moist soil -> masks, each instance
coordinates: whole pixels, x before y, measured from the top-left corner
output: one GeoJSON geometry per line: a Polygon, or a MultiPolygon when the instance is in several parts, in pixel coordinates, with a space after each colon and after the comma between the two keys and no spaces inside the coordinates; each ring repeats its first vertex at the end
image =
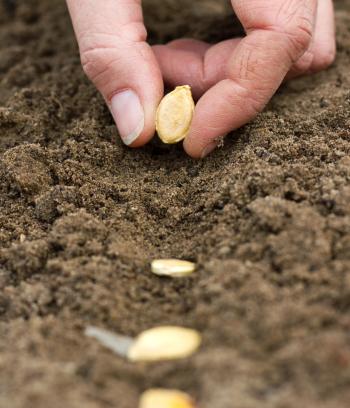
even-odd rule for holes
{"type": "MultiPolygon", "coordinates": [[[[192,394],[200,408],[348,408],[350,389],[350,0],[337,1],[338,57],[333,67],[325,72],[285,84],[258,119],[231,135],[220,149],[205,161],[195,161],[186,156],[181,146],[166,147],[156,140],[141,150],[124,148],[101,97],[83,74],[69,18],[63,0],[33,0],[22,2],[2,1],[0,16],[0,408],[72,408],[137,407],[140,392],[152,387],[176,388],[192,394]],[[203,346],[197,354],[186,360],[153,364],[131,364],[83,335],[88,324],[133,336],[150,327],[170,324],[195,328],[203,334],[203,346]],[[198,271],[193,277],[175,280],[153,276],[148,269],[151,259],[171,256],[198,262],[198,271]]],[[[215,0],[200,2],[147,0],[144,5],[151,42],[165,41],[184,35],[213,41],[229,37],[237,32],[227,4],[215,0]]]]}

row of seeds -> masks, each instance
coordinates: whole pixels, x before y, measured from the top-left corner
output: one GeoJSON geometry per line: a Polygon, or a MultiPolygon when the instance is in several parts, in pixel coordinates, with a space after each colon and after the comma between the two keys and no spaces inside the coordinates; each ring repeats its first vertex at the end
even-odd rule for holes
{"type": "MultiPolygon", "coordinates": [[[[89,337],[95,338],[104,346],[121,356],[133,362],[153,362],[187,358],[197,351],[201,343],[201,335],[195,330],[174,326],[169,326],[157,327],[144,331],[135,338],[124,336],[105,330],[96,327],[90,326],[86,329],[85,334],[89,337]]],[[[139,408],[194,408],[194,403],[191,397],[185,393],[176,390],[156,389],[151,389],[142,394],[140,399],[139,408]]],[[[195,271],[195,265],[193,262],[171,259],[153,261],[151,265],[151,270],[153,274],[174,278],[179,278],[188,276],[195,271]]]]}
{"type": "MultiPolygon", "coordinates": [[[[100,343],[133,362],[150,362],[186,358],[193,354],[199,347],[201,343],[201,336],[197,331],[180,327],[167,326],[153,328],[142,333],[135,339],[119,335],[94,327],[87,327],[86,335],[97,339],[100,343]]],[[[192,120],[195,106],[190,87],[186,85],[177,88],[163,98],[159,106],[156,117],[156,129],[161,140],[167,144],[177,143],[184,139],[188,133],[192,120]]],[[[147,390],[141,397],[139,408],[194,408],[194,403],[188,395],[179,391],[159,389],[147,390]]],[[[151,272],[157,275],[175,278],[181,278],[193,274],[196,265],[191,262],[172,259],[154,260],[151,265],[151,272]]]]}

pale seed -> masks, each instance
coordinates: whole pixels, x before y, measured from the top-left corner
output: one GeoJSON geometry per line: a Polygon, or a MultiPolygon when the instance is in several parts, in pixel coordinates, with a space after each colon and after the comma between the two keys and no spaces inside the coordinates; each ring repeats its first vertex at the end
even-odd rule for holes
{"type": "Polygon", "coordinates": [[[201,336],[197,331],[185,328],[169,326],[159,327],[148,330],[140,334],[135,340],[128,351],[128,359],[135,362],[140,361],[148,362],[155,361],[178,359],[189,357],[198,349],[201,343],[201,336]]]}
{"type": "Polygon", "coordinates": [[[140,399],[139,408],[195,408],[194,403],[190,396],[182,392],[174,390],[156,389],[152,389],[143,393],[140,399]]]}
{"type": "Polygon", "coordinates": [[[107,348],[111,350],[115,353],[125,358],[128,354],[128,351],[133,343],[134,339],[126,336],[115,333],[93,326],[88,326],[85,331],[85,335],[92,338],[96,339],[100,344],[107,348]]]}
{"type": "Polygon", "coordinates": [[[192,120],[195,106],[192,95],[190,86],[187,85],[178,87],[173,91],[165,96],[162,100],[158,108],[156,119],[156,128],[160,139],[167,144],[173,144],[181,141],[187,136],[192,120]]]}
{"type": "Polygon", "coordinates": [[[151,266],[151,270],[154,274],[162,276],[174,277],[174,278],[187,276],[191,274],[195,271],[196,265],[191,262],[183,260],[171,259],[160,259],[152,261],[151,266]]]}

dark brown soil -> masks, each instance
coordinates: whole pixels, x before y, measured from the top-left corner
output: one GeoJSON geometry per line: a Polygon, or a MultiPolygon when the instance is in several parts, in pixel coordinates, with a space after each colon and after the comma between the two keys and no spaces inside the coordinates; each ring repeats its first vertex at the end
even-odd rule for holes
{"type": "MultiPolygon", "coordinates": [[[[0,408],[101,408],[105,407],[136,408],[140,392],[150,387],[168,387],[185,390],[196,398],[200,408],[348,408],[350,397],[350,0],[338,1],[338,60],[333,68],[316,76],[287,83],[262,115],[251,124],[236,133],[209,159],[200,163],[187,158],[180,147],[165,147],[156,141],[137,151],[124,148],[100,96],[84,77],[66,9],[63,0],[32,0],[20,2],[16,11],[1,9],[0,18],[0,408]],[[130,364],[83,335],[84,328],[91,324],[131,336],[159,324],[177,324],[200,329],[205,341],[199,353],[189,360],[149,365],[130,364]],[[194,278],[172,281],[151,276],[148,265],[152,258],[170,256],[195,260],[200,270],[194,278]]],[[[191,7],[187,1],[159,0],[157,9],[151,0],[145,4],[152,42],[163,41],[182,34],[212,39],[231,35],[230,19],[216,0],[206,1],[204,7],[191,7]]]]}

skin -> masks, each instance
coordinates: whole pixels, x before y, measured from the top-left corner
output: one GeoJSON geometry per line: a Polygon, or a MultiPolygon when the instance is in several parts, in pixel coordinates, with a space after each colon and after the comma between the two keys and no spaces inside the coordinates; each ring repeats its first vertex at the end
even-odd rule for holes
{"type": "Polygon", "coordinates": [[[151,47],[146,41],[147,35],[143,22],[141,0],[104,0],[102,4],[95,0],[67,0],[78,42],[84,71],[110,105],[113,96],[122,91],[131,89],[139,96],[144,113],[144,127],[139,137],[130,146],[139,147],[147,143],[154,135],[156,110],[164,93],[164,82],[172,87],[185,84],[191,85],[195,97],[198,101],[190,131],[184,142],[184,149],[192,158],[203,158],[217,146],[219,138],[244,125],[261,112],[284,80],[326,69],[333,63],[336,53],[334,13],[332,0],[231,0],[232,6],[245,29],[247,35],[243,38],[230,39],[214,45],[191,39],[179,39],[168,44],[151,47]]]}

